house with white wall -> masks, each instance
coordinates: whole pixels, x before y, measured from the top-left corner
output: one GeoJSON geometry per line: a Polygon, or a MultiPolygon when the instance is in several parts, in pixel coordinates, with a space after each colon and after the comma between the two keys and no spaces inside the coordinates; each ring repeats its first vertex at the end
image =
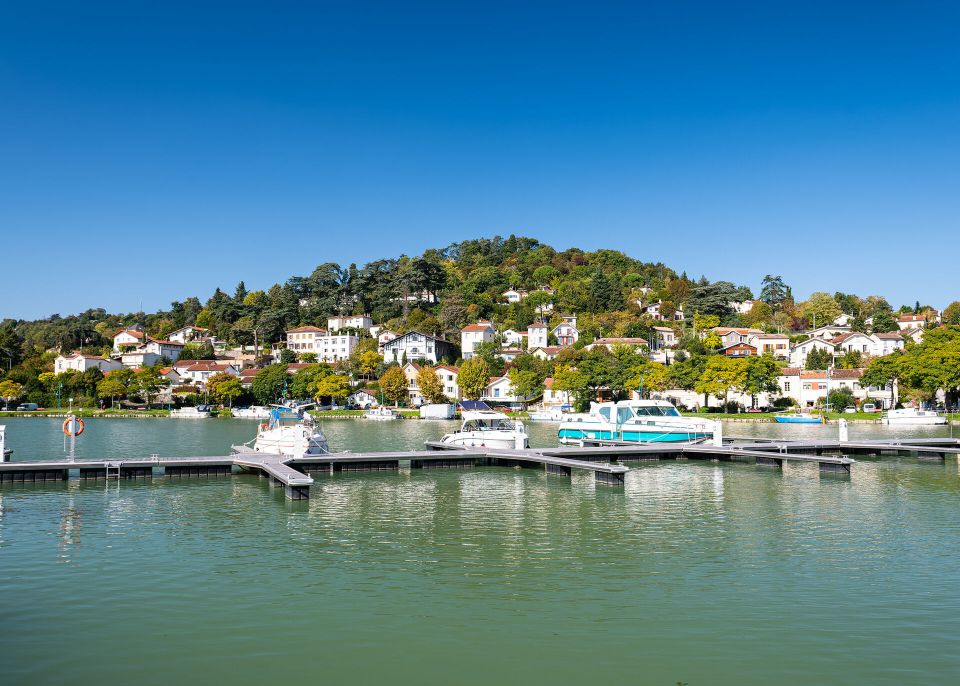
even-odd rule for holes
{"type": "Polygon", "coordinates": [[[118,332],[113,336],[113,352],[120,352],[138,346],[144,342],[146,337],[145,332],[135,329],[126,329],[118,332]]]}
{"type": "Polygon", "coordinates": [[[521,302],[528,294],[526,291],[514,289],[511,289],[504,292],[501,295],[507,302],[512,304],[521,302]]]}
{"type": "Polygon", "coordinates": [[[444,394],[454,402],[461,400],[462,398],[458,383],[459,368],[451,365],[436,365],[435,371],[443,386],[444,394]]]}
{"type": "Polygon", "coordinates": [[[502,347],[509,348],[519,348],[523,349],[527,348],[527,344],[528,332],[522,332],[511,329],[507,329],[501,333],[502,347]]]}
{"type": "Polygon", "coordinates": [[[759,355],[769,354],[776,358],[785,359],[789,357],[790,351],[789,337],[784,334],[779,334],[757,333],[749,336],[746,342],[757,349],[759,355]]]}
{"type": "Polygon", "coordinates": [[[553,328],[553,334],[560,346],[570,346],[577,342],[580,334],[577,328],[577,318],[574,314],[573,316],[564,316],[562,323],[553,328]]]}
{"type": "Polygon", "coordinates": [[[512,383],[507,375],[497,377],[491,377],[488,384],[484,390],[481,400],[489,403],[520,404],[525,404],[528,399],[517,394],[514,389],[512,383]]]}
{"type": "Polygon", "coordinates": [[[202,362],[198,361],[194,364],[189,366],[175,367],[180,376],[183,381],[191,381],[194,383],[202,385],[211,377],[219,373],[225,373],[239,377],[240,373],[236,367],[231,364],[212,362],[202,362]]]}
{"type": "Polygon", "coordinates": [[[898,327],[901,331],[914,328],[924,328],[927,323],[927,317],[922,314],[905,314],[897,317],[897,323],[898,327]]]}
{"type": "Polygon", "coordinates": [[[369,330],[373,325],[373,321],[371,317],[365,313],[361,315],[352,315],[336,316],[328,318],[327,325],[327,329],[332,332],[338,331],[342,329],[369,330]]]}
{"type": "Polygon", "coordinates": [[[554,380],[551,376],[544,380],[544,388],[542,404],[545,408],[568,406],[573,405],[573,400],[571,394],[567,391],[554,390],[554,380]]]}
{"type": "Polygon", "coordinates": [[[384,353],[384,347],[388,342],[394,340],[399,335],[389,330],[382,330],[377,333],[376,336],[378,343],[378,353],[382,356],[384,353]]]}
{"type": "Polygon", "coordinates": [[[676,332],[671,327],[655,326],[652,329],[652,338],[650,348],[653,352],[666,348],[673,347],[677,342],[676,332]]]}
{"type": "Polygon", "coordinates": [[[644,314],[656,321],[683,321],[685,317],[682,306],[672,312],[662,312],[662,300],[656,303],[650,304],[644,308],[644,314]]]}
{"type": "Polygon", "coordinates": [[[189,325],[175,330],[167,334],[166,338],[170,341],[185,344],[193,342],[202,338],[206,338],[210,336],[210,330],[205,328],[189,325]]]}
{"type": "Polygon", "coordinates": [[[530,349],[528,352],[534,356],[542,360],[551,360],[557,357],[559,353],[564,349],[559,346],[545,346],[543,347],[538,347],[530,349]]]}
{"type": "Polygon", "coordinates": [[[530,349],[548,347],[548,328],[546,324],[542,323],[534,323],[528,326],[527,335],[527,347],[529,351],[530,349]]]}
{"type": "Polygon", "coordinates": [[[472,358],[476,348],[480,344],[492,341],[495,335],[494,325],[490,322],[481,320],[475,324],[465,326],[461,331],[461,353],[464,360],[472,358]]]}
{"type": "Polygon", "coordinates": [[[851,332],[842,334],[831,341],[834,345],[834,350],[836,355],[841,355],[855,352],[865,355],[875,355],[875,341],[868,335],[858,332],[851,332]]]}
{"type": "Polygon", "coordinates": [[[434,336],[412,331],[404,334],[384,344],[384,358],[387,363],[396,362],[400,364],[404,358],[409,361],[422,360],[435,364],[444,358],[455,359],[458,353],[455,345],[441,338],[434,336]]]}
{"type": "Polygon", "coordinates": [[[303,326],[286,331],[287,341],[287,348],[301,356],[306,353],[316,354],[318,361],[331,362],[348,359],[359,341],[359,337],[353,334],[332,334],[327,330],[312,326],[303,326]]]}
{"type": "MultiPolygon", "coordinates": [[[[859,383],[864,369],[804,370],[796,367],[782,368],[778,381],[782,395],[793,398],[801,408],[811,408],[824,403],[829,392],[846,387],[858,401],[870,401],[885,409],[891,406],[892,389],[873,387],[864,387],[859,383]]],[[[833,408],[839,410],[843,408],[833,408]]]]}
{"type": "MultiPolygon", "coordinates": [[[[872,334],[871,338],[874,342],[874,350],[873,354],[876,356],[882,356],[890,354],[898,350],[903,350],[905,346],[905,337],[906,331],[899,333],[886,333],[872,334]]],[[[914,339],[915,343],[922,341],[922,333],[923,329],[920,329],[919,341],[914,339]]]]}
{"type": "Polygon", "coordinates": [[[78,352],[74,352],[67,355],[60,355],[55,359],[54,370],[55,374],[60,374],[70,370],[82,373],[90,369],[96,368],[104,373],[123,368],[123,363],[114,359],[106,359],[97,356],[87,355],[78,352]]]}

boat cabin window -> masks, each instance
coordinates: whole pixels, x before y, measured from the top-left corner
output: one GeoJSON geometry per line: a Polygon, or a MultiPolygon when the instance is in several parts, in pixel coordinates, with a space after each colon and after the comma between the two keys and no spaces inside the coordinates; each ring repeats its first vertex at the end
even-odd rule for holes
{"type": "Polygon", "coordinates": [[[467,431],[513,430],[512,424],[509,420],[502,418],[495,418],[493,419],[471,419],[464,422],[461,431],[467,431]]]}
{"type": "Polygon", "coordinates": [[[634,407],[635,414],[638,416],[680,416],[678,411],[673,407],[649,406],[644,406],[640,407],[634,407]]]}
{"type": "Polygon", "coordinates": [[[630,419],[633,415],[631,409],[628,407],[618,407],[617,410],[617,422],[622,423],[630,419]]]}
{"type": "Polygon", "coordinates": [[[605,420],[610,421],[611,417],[611,407],[602,407],[599,411],[599,413],[605,420]]]}

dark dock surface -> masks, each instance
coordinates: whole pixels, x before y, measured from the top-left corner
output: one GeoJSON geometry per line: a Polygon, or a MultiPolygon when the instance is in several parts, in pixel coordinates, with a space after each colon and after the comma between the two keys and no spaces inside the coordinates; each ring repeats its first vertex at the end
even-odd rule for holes
{"type": "Polygon", "coordinates": [[[294,500],[308,499],[314,481],[310,473],[389,471],[402,469],[450,469],[483,466],[508,466],[543,469],[550,475],[570,476],[574,470],[592,473],[597,484],[622,486],[628,469],[622,462],[666,460],[703,460],[745,462],[777,468],[785,462],[815,463],[823,473],[849,474],[855,461],[849,455],[914,455],[921,459],[945,460],[948,455],[960,455],[960,438],[908,438],[904,439],[851,441],[816,441],[729,439],[722,445],[666,443],[642,444],[607,441],[590,441],[579,445],[532,449],[469,448],[428,441],[424,451],[345,452],[291,457],[261,453],[237,445],[231,455],[180,457],[135,457],[116,459],[65,459],[46,461],[0,462],[0,484],[64,481],[71,478],[86,479],[186,478],[230,475],[239,472],[252,472],[270,480],[271,486],[282,487],[287,498],[294,500]]]}

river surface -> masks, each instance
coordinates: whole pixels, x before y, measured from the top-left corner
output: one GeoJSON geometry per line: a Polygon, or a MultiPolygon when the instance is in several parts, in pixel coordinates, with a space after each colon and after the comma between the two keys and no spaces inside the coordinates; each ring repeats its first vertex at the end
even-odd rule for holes
{"type": "MultiPolygon", "coordinates": [[[[859,459],[850,477],[821,476],[814,464],[786,464],[782,472],[743,464],[668,461],[634,466],[623,489],[597,486],[589,474],[549,478],[540,471],[497,468],[319,475],[310,501],[290,502],[255,476],[3,486],[0,490],[0,637],[3,684],[261,684],[304,682],[331,684],[778,684],[953,684],[960,674],[960,473],[955,458],[939,464],[889,457],[859,459]]],[[[232,420],[89,419],[76,447],[80,457],[226,454],[229,445],[251,438],[256,422],[232,420]]],[[[323,425],[333,450],[415,449],[450,429],[451,422],[328,420],[323,425]]],[[[14,460],[60,458],[64,448],[59,419],[5,419],[14,460]]],[[[836,427],[727,423],[726,435],[835,437],[836,427]]],[[[950,435],[947,428],[894,432],[875,425],[851,425],[851,438],[950,435]]],[[[555,445],[555,424],[531,425],[532,445],[555,445]]]]}

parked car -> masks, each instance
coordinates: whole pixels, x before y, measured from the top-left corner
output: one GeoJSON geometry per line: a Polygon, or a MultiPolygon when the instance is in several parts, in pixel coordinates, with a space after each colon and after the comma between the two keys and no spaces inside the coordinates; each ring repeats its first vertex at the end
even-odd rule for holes
{"type": "Polygon", "coordinates": [[[17,411],[35,411],[39,409],[38,404],[34,403],[23,403],[17,407],[17,411]]]}
{"type": "Polygon", "coordinates": [[[857,412],[857,408],[854,406],[848,406],[844,408],[843,412],[849,414],[853,414],[857,412]]]}
{"type": "Polygon", "coordinates": [[[875,404],[871,403],[865,403],[862,407],[862,411],[866,413],[878,412],[879,410],[875,404]]]}

